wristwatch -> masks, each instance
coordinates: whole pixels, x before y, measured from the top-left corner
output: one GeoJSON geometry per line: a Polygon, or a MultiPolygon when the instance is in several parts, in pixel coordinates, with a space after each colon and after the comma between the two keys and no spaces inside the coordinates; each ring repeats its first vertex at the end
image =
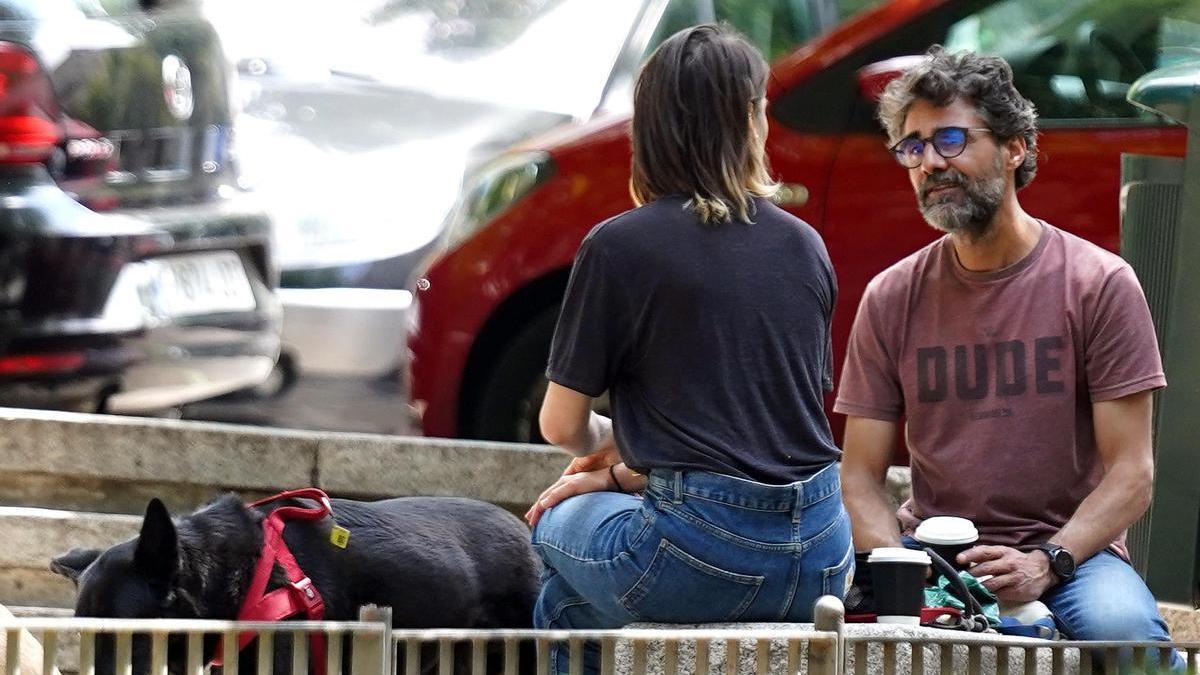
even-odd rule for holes
{"type": "Polygon", "coordinates": [[[1074,576],[1077,566],[1076,562],[1072,554],[1068,550],[1057,544],[1047,542],[1037,546],[1037,548],[1045,553],[1049,558],[1051,571],[1062,581],[1068,581],[1074,576]]]}

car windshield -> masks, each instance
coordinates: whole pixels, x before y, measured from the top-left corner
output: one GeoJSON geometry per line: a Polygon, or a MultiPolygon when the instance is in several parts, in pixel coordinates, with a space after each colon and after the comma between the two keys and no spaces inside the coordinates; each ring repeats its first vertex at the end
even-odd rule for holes
{"type": "Polygon", "coordinates": [[[1130,106],[1125,98],[1134,80],[1153,69],[1200,61],[1200,4],[1190,0],[1145,0],[1144,4],[1116,3],[1105,0],[1007,0],[997,3],[952,25],[944,42],[949,50],[973,50],[1002,55],[1013,67],[1019,89],[1034,100],[1043,119],[1083,119],[1091,117],[1130,117],[1150,114],[1130,106]]]}
{"type": "Polygon", "coordinates": [[[597,104],[614,64],[643,5],[643,0],[506,0],[499,2],[436,2],[432,0],[343,0],[333,9],[326,3],[313,0],[276,1],[206,0],[205,11],[220,28],[227,49],[235,59],[269,54],[285,70],[346,76],[461,100],[474,100],[505,107],[587,116],[597,104]],[[266,36],[257,28],[263,24],[275,27],[266,36]],[[573,54],[571,59],[554,58],[563,53],[573,54]],[[247,21],[248,11],[259,18],[247,21]]]}

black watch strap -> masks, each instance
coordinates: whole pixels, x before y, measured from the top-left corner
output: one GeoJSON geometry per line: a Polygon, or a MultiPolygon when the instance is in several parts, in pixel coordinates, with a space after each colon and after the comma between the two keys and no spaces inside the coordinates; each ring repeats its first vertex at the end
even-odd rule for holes
{"type": "Polygon", "coordinates": [[[1070,580],[1074,576],[1076,569],[1076,562],[1072,554],[1066,549],[1060,545],[1049,542],[1038,544],[1037,548],[1045,553],[1049,558],[1051,571],[1062,581],[1070,580]]]}

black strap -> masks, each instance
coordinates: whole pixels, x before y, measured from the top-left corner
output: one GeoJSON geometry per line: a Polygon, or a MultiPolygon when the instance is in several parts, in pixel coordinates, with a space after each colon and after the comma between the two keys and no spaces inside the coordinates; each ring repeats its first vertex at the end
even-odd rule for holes
{"type": "Polygon", "coordinates": [[[982,632],[989,627],[989,623],[981,605],[971,592],[959,575],[957,570],[929,547],[922,549],[929,555],[935,571],[949,580],[950,591],[963,602],[965,609],[963,614],[964,622],[968,627],[967,629],[976,632],[982,632]]]}

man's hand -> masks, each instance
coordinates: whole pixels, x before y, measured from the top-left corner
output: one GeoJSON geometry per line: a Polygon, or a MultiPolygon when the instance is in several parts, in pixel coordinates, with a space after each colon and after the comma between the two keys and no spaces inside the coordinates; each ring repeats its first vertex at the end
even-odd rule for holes
{"type": "Polygon", "coordinates": [[[960,554],[957,559],[960,565],[976,564],[968,570],[976,578],[991,575],[990,579],[983,581],[983,585],[997,595],[999,599],[1008,602],[1027,602],[1039,599],[1046,591],[1058,582],[1057,576],[1051,571],[1048,556],[1039,550],[1025,553],[1013,548],[1004,546],[976,546],[960,554]]]}

